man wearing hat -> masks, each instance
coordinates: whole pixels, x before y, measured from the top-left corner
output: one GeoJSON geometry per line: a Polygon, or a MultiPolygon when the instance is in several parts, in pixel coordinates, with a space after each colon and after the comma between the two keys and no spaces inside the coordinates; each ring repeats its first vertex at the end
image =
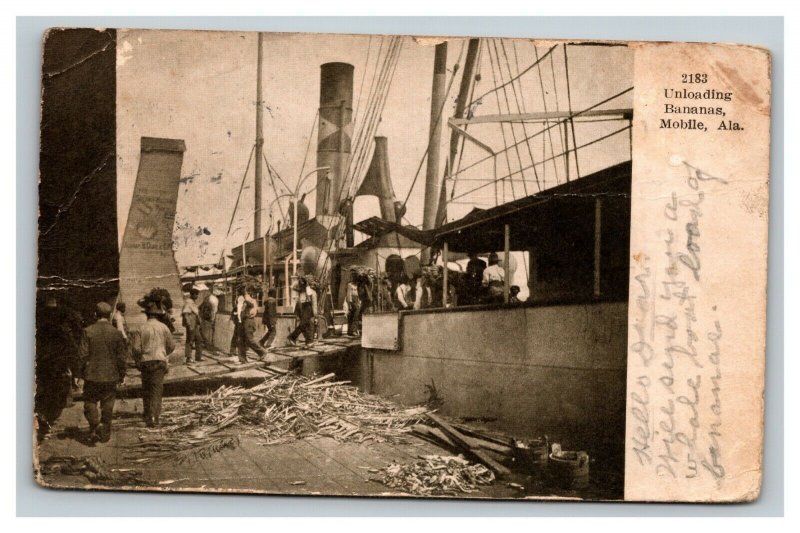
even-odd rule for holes
{"type": "Polygon", "coordinates": [[[163,379],[168,370],[168,356],[175,350],[175,341],[168,327],[159,320],[161,310],[155,302],[147,303],[145,310],[147,317],[147,322],[131,332],[131,341],[132,355],[141,373],[143,396],[143,413],[145,424],[149,427],[154,427],[158,425],[161,408],[161,402],[163,390],[163,379]]]}
{"type": "Polygon", "coordinates": [[[505,271],[499,264],[499,259],[497,253],[493,252],[488,255],[489,266],[483,271],[483,285],[488,288],[488,303],[503,303],[504,297],[504,289],[505,271]]]}
{"type": "Polygon", "coordinates": [[[80,350],[80,363],[77,374],[84,379],[83,397],[84,401],[84,414],[90,426],[90,439],[106,442],[110,439],[111,425],[117,385],[124,380],[126,368],[127,344],[124,337],[110,322],[112,307],[103,301],[96,305],[96,322],[84,329],[80,350]],[[98,402],[101,408],[98,414],[98,402]]]}
{"type": "Polygon", "coordinates": [[[187,365],[192,364],[192,350],[194,347],[195,355],[194,361],[202,361],[202,354],[203,340],[201,330],[201,324],[200,311],[196,302],[199,296],[199,289],[192,287],[189,293],[189,297],[185,298],[182,310],[182,317],[186,335],[185,339],[185,361],[187,365]]]}

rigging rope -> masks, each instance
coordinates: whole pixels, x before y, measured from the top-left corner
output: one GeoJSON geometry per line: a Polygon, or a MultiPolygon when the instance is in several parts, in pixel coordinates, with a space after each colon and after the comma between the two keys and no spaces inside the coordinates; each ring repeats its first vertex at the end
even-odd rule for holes
{"type": "MultiPolygon", "coordinates": [[[[569,73],[567,53],[567,43],[564,43],[563,47],[567,88],[568,110],[570,115],[572,115],[571,96],[569,78],[569,73]]],[[[574,120],[570,118],[570,123],[572,135],[573,146],[577,148],[577,144],[575,131],[574,120]]],[[[580,171],[577,151],[575,151],[575,156],[576,174],[579,179],[580,177],[580,171]]]]}
{"type": "MultiPolygon", "coordinates": [[[[543,107],[545,114],[548,112],[547,100],[545,96],[545,92],[541,67],[541,65],[538,65],[538,70],[543,107]]],[[[552,132],[548,129],[548,137],[550,144],[550,148],[551,156],[554,155],[554,148],[552,136],[552,132]]],[[[558,175],[556,161],[552,160],[556,182],[558,184],[558,175]]],[[[546,158],[546,144],[543,136],[543,159],[546,158]]],[[[538,48],[534,45],[534,50],[537,63],[539,59],[538,48]]],[[[549,117],[545,122],[548,127],[550,123],[549,117]]],[[[516,55],[516,46],[514,43],[515,51],[515,57],[516,55]]]]}
{"type": "MultiPolygon", "coordinates": [[[[309,134],[307,146],[304,157],[298,177],[298,184],[303,177],[305,168],[305,167],[310,149],[312,139],[313,139],[314,132],[319,116],[319,110],[317,110],[313,121],[311,130],[309,134]]],[[[287,188],[287,192],[292,192],[288,187],[287,188]]]]}
{"type": "MultiPolygon", "coordinates": [[[[554,54],[550,54],[550,60],[551,72],[556,102],[556,110],[560,112],[560,104],[558,96],[558,86],[556,82],[554,62],[554,54]]],[[[558,131],[559,139],[561,144],[561,148],[562,154],[566,149],[565,139],[563,133],[559,127],[558,131]]]]}
{"type": "MultiPolygon", "coordinates": [[[[470,88],[469,101],[472,102],[476,88],[481,79],[481,65],[483,50],[483,46],[478,46],[475,68],[474,82],[470,88]]],[[[448,168],[447,176],[444,181],[446,182],[449,177],[454,176],[453,185],[450,195],[451,199],[455,192],[458,173],[460,169],[463,156],[466,139],[462,136],[458,160],[456,166],[456,174],[453,174],[453,168],[448,168]]],[[[470,103],[466,108],[468,119],[473,116],[474,109],[470,103]]],[[[493,158],[495,172],[494,173],[496,177],[497,158],[493,158]]],[[[464,124],[464,129],[466,132],[470,124],[464,124]]],[[[497,186],[495,186],[495,195],[497,204],[497,186]]]]}
{"type": "MultiPolygon", "coordinates": [[[[497,47],[497,40],[494,40],[495,55],[497,60],[498,70],[501,80],[503,79],[503,75],[498,48],[497,47]]],[[[506,106],[510,115],[511,109],[506,88],[503,88],[503,92],[506,103],[506,106]]],[[[517,112],[519,112],[519,102],[517,98],[516,89],[515,85],[511,82],[511,86],[515,97],[515,102],[517,105],[517,112]]],[[[514,124],[511,122],[510,127],[512,134],[512,138],[515,143],[517,139],[514,124]]],[[[523,190],[524,196],[528,196],[527,187],[524,174],[523,175],[523,190]]],[[[520,167],[522,167],[522,162],[519,147],[515,148],[520,167]]],[[[538,175],[534,166],[533,168],[537,185],[540,190],[538,175]]],[[[532,163],[534,159],[530,149],[530,144],[526,142],[532,163]]],[[[511,78],[511,72],[507,56],[506,57],[506,66],[511,78]]],[[[527,132],[524,132],[524,136],[527,137],[527,132]]],[[[505,56],[505,49],[503,45],[504,54],[505,56]]],[[[523,122],[523,128],[525,128],[525,124],[523,122]]]]}
{"type": "MultiPolygon", "coordinates": [[[[281,196],[278,191],[275,182],[274,176],[277,176],[280,180],[280,176],[277,172],[272,166],[267,159],[265,154],[262,153],[265,161],[270,178],[271,183],[273,191],[275,195],[275,202],[281,196]]],[[[286,224],[286,215],[284,215],[280,202],[276,202],[278,203],[279,213],[284,224],[286,224]]]]}
{"type": "Polygon", "coordinates": [[[355,175],[359,174],[367,154],[367,150],[371,144],[370,134],[375,131],[379,117],[378,105],[382,98],[382,92],[386,89],[389,72],[398,49],[399,38],[393,37],[388,47],[378,78],[372,80],[373,90],[368,101],[367,109],[363,116],[362,123],[357,136],[354,148],[354,154],[349,161],[342,182],[342,186],[337,195],[337,203],[341,201],[345,190],[349,190],[348,182],[355,175]]]}
{"type": "MultiPolygon", "coordinates": [[[[253,155],[255,151],[256,146],[254,144],[250,152],[245,170],[242,179],[237,197],[226,234],[223,242],[223,246],[222,250],[221,255],[224,254],[225,246],[225,242],[229,236],[233,223],[239,204],[241,198],[241,194],[245,183],[247,174],[249,171],[250,165],[253,159],[253,155]]],[[[220,258],[224,260],[224,256],[220,258]]]]}
{"type": "MultiPolygon", "coordinates": [[[[374,69],[370,82],[370,86],[367,99],[367,109],[361,117],[361,124],[357,128],[357,132],[354,136],[353,151],[353,155],[348,162],[348,166],[344,175],[348,175],[356,160],[360,152],[364,139],[367,121],[371,114],[377,89],[378,89],[380,79],[383,75],[383,68],[385,68],[387,59],[389,55],[389,49],[387,46],[387,53],[383,60],[383,66],[379,77],[378,71],[381,64],[381,54],[383,50],[385,37],[382,36],[374,69]]],[[[354,122],[355,126],[358,123],[354,122]]]]}
{"type": "MultiPolygon", "coordinates": [[[[470,105],[481,100],[486,96],[502,88],[502,86],[497,86],[471,101],[470,105]]],[[[538,64],[538,61],[532,64],[514,78],[505,84],[510,83],[516,79],[522,76],[533,68],[538,64]]],[[[553,52],[553,51],[558,45],[554,45],[543,55],[539,61],[544,59],[553,52]]]]}
{"type": "MultiPolygon", "coordinates": [[[[600,137],[575,148],[570,148],[569,151],[573,152],[589,146],[618,134],[631,128],[631,124],[626,126],[606,135],[600,137]]],[[[481,189],[491,184],[491,182],[472,189],[460,195],[455,197],[457,199],[473,192],[481,189]]],[[[519,170],[508,175],[499,178],[499,180],[504,180],[519,172],[519,170]]],[[[533,164],[542,165],[553,158],[548,158],[548,160],[541,161],[533,164]]],[[[560,157],[565,154],[561,153],[553,157],[560,157]]]]}
{"type": "Polygon", "coordinates": [[[386,74],[383,79],[373,111],[373,117],[369,124],[369,129],[365,138],[365,142],[362,147],[360,159],[352,174],[348,178],[348,182],[347,195],[343,197],[340,193],[339,202],[354,195],[361,181],[360,176],[364,173],[370,153],[370,149],[374,143],[374,136],[382,119],[382,115],[388,96],[390,87],[394,77],[396,70],[402,45],[402,40],[397,38],[395,48],[387,66],[386,74]]]}
{"type": "MultiPolygon", "coordinates": [[[[465,47],[465,42],[462,43],[461,49],[457,60],[454,65],[452,74],[443,99],[436,116],[434,128],[438,126],[443,114],[444,108],[448,100],[455,78],[459,68],[465,47]]],[[[432,132],[430,132],[427,144],[419,163],[414,178],[402,206],[405,207],[411,195],[420,174],[423,163],[428,156],[433,139],[432,132]]]]}
{"type": "MultiPolygon", "coordinates": [[[[517,106],[524,114],[526,111],[524,101],[524,95],[521,77],[516,82],[519,86],[519,92],[523,95],[521,105],[520,102],[515,85],[512,83],[512,88],[517,106]]],[[[505,45],[501,38],[500,42],[509,76],[512,76],[510,65],[505,45]]],[[[533,169],[538,191],[542,190],[541,184],[536,166],[534,166],[533,169]]],[[[526,142],[527,150],[532,163],[535,161],[531,147],[529,142],[526,142]]],[[[523,137],[528,137],[527,127],[525,122],[522,122],[523,137]]],[[[527,195],[527,189],[525,186],[525,182],[522,183],[525,188],[526,197],[527,195]]],[[[519,70],[518,61],[517,63],[517,70],[519,70]]]]}
{"type": "Polygon", "coordinates": [[[358,114],[360,107],[361,98],[363,93],[363,88],[370,56],[372,37],[370,34],[369,38],[366,58],[364,63],[364,67],[362,73],[362,78],[360,84],[356,105],[353,116],[353,123],[357,123],[358,114]]]}
{"type": "MultiPolygon", "coordinates": [[[[500,125],[503,143],[504,147],[502,151],[506,160],[508,171],[510,172],[512,168],[509,155],[509,148],[506,137],[504,123],[501,122],[500,125]]],[[[491,68],[494,85],[497,86],[497,78],[495,73],[494,62],[491,52],[491,48],[489,48],[489,40],[486,41],[487,51],[491,68]]],[[[495,92],[498,110],[499,113],[503,113],[500,104],[499,94],[495,92]]],[[[515,189],[513,183],[510,184],[513,199],[516,199],[515,189]]],[[[505,183],[503,183],[503,203],[505,203],[505,183]]],[[[518,146],[515,142],[514,147],[518,146]]],[[[520,162],[520,168],[522,165],[520,160],[520,162]]]]}
{"type": "MultiPolygon", "coordinates": [[[[621,96],[633,90],[633,86],[626,89],[601,101],[558,121],[551,125],[533,134],[529,137],[519,142],[523,142],[536,137],[545,133],[550,129],[560,126],[571,118],[576,118],[621,96]]],[[[490,155],[480,159],[458,171],[458,173],[462,173],[494,157],[499,154],[490,155]]],[[[560,156],[565,153],[563,150],[560,156]]],[[[454,179],[455,175],[450,178],[450,179],[454,179]]]]}

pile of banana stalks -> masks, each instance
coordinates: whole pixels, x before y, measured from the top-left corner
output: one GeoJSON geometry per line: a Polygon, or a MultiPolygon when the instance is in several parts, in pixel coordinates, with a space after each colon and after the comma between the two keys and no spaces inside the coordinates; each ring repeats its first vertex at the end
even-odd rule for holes
{"type": "Polygon", "coordinates": [[[381,470],[381,477],[377,479],[388,487],[395,489],[408,494],[421,495],[455,495],[459,493],[470,493],[478,491],[478,485],[490,485],[495,479],[493,472],[481,464],[472,463],[460,456],[424,455],[418,461],[408,464],[393,463],[381,470]]]}
{"type": "Polygon", "coordinates": [[[378,397],[362,393],[345,381],[333,381],[335,374],[314,378],[287,374],[269,378],[253,388],[222,387],[207,395],[165,402],[161,418],[162,428],[154,435],[140,438],[140,442],[129,447],[128,456],[139,462],[161,461],[182,462],[192,459],[202,459],[223,449],[237,447],[241,434],[260,437],[262,445],[270,445],[323,436],[344,442],[406,442],[412,426],[422,420],[428,411],[425,407],[404,408],[378,397]]]}

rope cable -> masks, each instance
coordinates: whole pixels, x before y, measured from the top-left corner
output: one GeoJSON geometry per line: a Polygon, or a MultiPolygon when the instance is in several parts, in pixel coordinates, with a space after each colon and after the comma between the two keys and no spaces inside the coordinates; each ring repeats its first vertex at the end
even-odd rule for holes
{"type": "MultiPolygon", "coordinates": [[[[576,118],[623,95],[633,90],[633,86],[626,89],[618,93],[580,111],[571,114],[570,116],[560,120],[549,126],[533,134],[529,137],[519,142],[523,142],[536,137],[545,133],[550,129],[560,126],[570,118],[576,118]]],[[[490,155],[480,159],[458,171],[458,173],[462,173],[498,155],[499,154],[490,155]]],[[[563,150],[560,155],[564,154],[563,150]]],[[[454,179],[455,175],[450,178],[454,179]]]]}
{"type": "MultiPolygon", "coordinates": [[[[548,112],[547,100],[545,94],[541,64],[537,65],[539,78],[544,113],[548,112]]],[[[550,145],[550,150],[552,156],[554,153],[554,148],[552,136],[552,132],[548,129],[548,138],[550,145]]],[[[546,159],[546,144],[544,136],[542,139],[543,143],[543,153],[542,157],[546,159]]],[[[557,174],[557,166],[555,160],[552,161],[556,180],[558,183],[557,174]]],[[[538,62],[539,56],[537,46],[533,45],[535,56],[538,62]]],[[[545,123],[549,126],[550,122],[549,117],[545,123]]],[[[514,44],[515,57],[516,55],[516,44],[514,44]]]]}
{"type": "MultiPolygon", "coordinates": [[[[465,48],[465,44],[463,41],[462,44],[461,49],[457,60],[453,68],[453,72],[446,90],[445,95],[439,108],[435,120],[434,129],[438,126],[441,120],[445,106],[448,100],[463,54],[465,48]]],[[[433,131],[431,131],[429,135],[428,142],[418,165],[414,178],[403,203],[404,208],[407,203],[420,174],[423,163],[428,156],[433,139],[433,131]]]]}
{"type": "MultiPolygon", "coordinates": [[[[567,48],[567,43],[564,43],[563,47],[567,88],[568,110],[570,115],[572,115],[571,96],[569,77],[568,59],[567,48]]],[[[572,136],[573,146],[577,146],[577,145],[574,121],[571,117],[569,121],[570,123],[572,136]]],[[[580,176],[580,171],[577,151],[575,154],[575,158],[576,174],[579,180],[580,176]]]]}
{"type": "MultiPolygon", "coordinates": [[[[631,128],[631,126],[627,125],[622,128],[581,145],[574,148],[570,148],[569,151],[575,151],[589,146],[618,134],[631,128]]],[[[460,195],[455,197],[455,199],[465,196],[473,192],[481,189],[489,185],[493,182],[490,182],[472,189],[460,195]]],[[[516,171],[497,179],[497,181],[502,181],[520,172],[516,171]]],[[[551,158],[547,160],[534,163],[534,164],[541,165],[548,162],[551,158]]],[[[560,157],[565,154],[559,154],[553,157],[560,157]]]]}
{"type": "MultiPolygon", "coordinates": [[[[505,133],[504,123],[500,123],[502,137],[504,148],[502,151],[506,160],[508,172],[511,172],[512,168],[509,155],[508,153],[509,149],[505,133]]],[[[491,48],[489,48],[489,40],[486,41],[488,55],[490,63],[494,85],[497,86],[497,78],[495,73],[494,62],[491,53],[491,48]]],[[[503,112],[501,108],[499,96],[497,92],[495,93],[497,104],[498,112],[502,114],[503,112]]],[[[516,198],[513,183],[511,185],[512,197],[516,198]]],[[[505,184],[503,184],[503,201],[505,204],[505,184]]]]}
{"type": "MultiPolygon", "coordinates": [[[[492,89],[481,95],[470,102],[470,106],[471,105],[476,102],[482,100],[486,96],[502,88],[502,86],[497,86],[492,89]]],[[[529,66],[523,71],[518,74],[516,78],[513,79],[506,83],[507,84],[522,76],[536,66],[537,61],[529,66]]],[[[543,55],[539,61],[544,59],[553,52],[553,51],[558,45],[554,45],[543,55]]]]}

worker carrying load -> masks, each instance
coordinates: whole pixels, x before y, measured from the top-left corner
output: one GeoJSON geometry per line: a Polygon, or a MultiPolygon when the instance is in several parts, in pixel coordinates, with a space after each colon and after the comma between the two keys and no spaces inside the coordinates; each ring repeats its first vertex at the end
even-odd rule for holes
{"type": "Polygon", "coordinates": [[[287,342],[290,345],[295,345],[300,334],[302,333],[307,346],[314,342],[314,333],[316,317],[318,310],[318,299],[315,290],[309,286],[308,280],[304,277],[300,277],[291,289],[296,293],[295,314],[298,320],[297,326],[288,337],[287,342]]]}

